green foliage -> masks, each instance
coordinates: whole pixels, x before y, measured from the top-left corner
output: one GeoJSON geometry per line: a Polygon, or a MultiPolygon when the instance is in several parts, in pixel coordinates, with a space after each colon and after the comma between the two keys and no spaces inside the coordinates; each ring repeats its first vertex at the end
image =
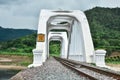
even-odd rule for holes
{"type": "Polygon", "coordinates": [[[120,8],[114,8],[112,9],[108,8],[104,8],[96,7],[90,10],[86,11],[85,12],[86,16],[87,16],[90,27],[91,32],[95,48],[97,49],[101,48],[106,49],[108,53],[106,54],[109,55],[112,53],[110,52],[116,51],[120,51],[120,8]]]}
{"type": "Polygon", "coordinates": [[[31,64],[31,62],[25,61],[21,62],[19,62],[18,65],[23,66],[27,66],[31,64]]]}
{"type": "Polygon", "coordinates": [[[61,44],[61,42],[59,41],[51,41],[49,44],[49,50],[50,56],[60,56],[61,44]]]}
{"type": "Polygon", "coordinates": [[[15,52],[18,53],[16,52],[27,53],[32,53],[32,49],[35,48],[36,38],[36,34],[30,34],[32,35],[28,35],[24,37],[16,39],[17,40],[13,40],[5,42],[1,42],[0,45],[1,45],[0,50],[4,52],[5,51],[11,52],[12,54],[12,52],[15,53],[15,52]]]}
{"type": "Polygon", "coordinates": [[[31,53],[27,53],[15,52],[4,51],[0,51],[0,54],[3,55],[10,55],[23,56],[29,56],[32,60],[33,54],[31,53]]]}
{"type": "Polygon", "coordinates": [[[105,62],[108,63],[116,64],[120,64],[120,56],[116,56],[112,57],[109,57],[105,58],[105,62]]]}

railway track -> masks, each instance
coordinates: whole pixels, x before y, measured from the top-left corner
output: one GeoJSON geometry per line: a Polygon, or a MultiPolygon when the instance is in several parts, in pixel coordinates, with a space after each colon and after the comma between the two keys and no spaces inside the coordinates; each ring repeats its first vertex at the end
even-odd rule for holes
{"type": "Polygon", "coordinates": [[[118,74],[118,73],[107,70],[104,70],[104,69],[89,65],[88,65],[84,63],[77,62],[72,60],[65,59],[57,57],[53,57],[64,65],[70,68],[75,71],[79,74],[89,78],[91,80],[120,80],[120,74],[118,74]]]}

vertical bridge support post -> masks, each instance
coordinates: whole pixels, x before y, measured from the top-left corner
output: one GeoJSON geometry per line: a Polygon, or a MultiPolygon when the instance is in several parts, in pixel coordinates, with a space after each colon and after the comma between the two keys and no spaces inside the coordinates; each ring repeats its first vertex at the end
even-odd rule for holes
{"type": "Polygon", "coordinates": [[[29,68],[32,67],[36,67],[42,65],[42,55],[43,51],[39,49],[33,49],[33,64],[32,64],[28,66],[29,68]]]}
{"type": "Polygon", "coordinates": [[[95,53],[95,61],[96,65],[102,67],[106,67],[105,62],[105,57],[106,51],[104,50],[96,50],[95,53]]]}

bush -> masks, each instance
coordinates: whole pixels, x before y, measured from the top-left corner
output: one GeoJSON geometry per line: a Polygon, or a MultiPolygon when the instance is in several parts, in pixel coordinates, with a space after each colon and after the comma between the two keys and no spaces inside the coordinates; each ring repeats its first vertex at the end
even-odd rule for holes
{"type": "Polygon", "coordinates": [[[120,63],[120,56],[116,56],[114,57],[109,57],[105,58],[105,62],[109,63],[113,63],[116,64],[120,63]]]}

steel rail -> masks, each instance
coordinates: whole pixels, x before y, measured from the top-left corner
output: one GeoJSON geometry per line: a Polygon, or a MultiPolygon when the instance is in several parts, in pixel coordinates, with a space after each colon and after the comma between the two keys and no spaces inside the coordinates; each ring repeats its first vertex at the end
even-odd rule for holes
{"type": "Polygon", "coordinates": [[[75,71],[79,74],[86,77],[91,80],[98,80],[98,79],[83,72],[79,70],[72,64],[66,62],[62,60],[57,57],[54,57],[55,59],[59,61],[64,65],[75,71]]]}
{"type": "MultiPolygon", "coordinates": [[[[104,70],[100,68],[98,68],[94,66],[87,65],[77,61],[67,59],[56,57],[54,57],[55,59],[59,61],[66,66],[70,67],[72,69],[78,72],[80,72],[80,73],[80,74],[84,74],[85,77],[85,74],[87,78],[87,75],[89,79],[90,77],[91,76],[85,73],[81,72],[80,71],[79,68],[81,68],[81,67],[89,69],[96,72],[107,76],[112,77],[117,80],[120,80],[120,74],[113,72],[107,71],[109,70],[104,70]],[[76,69],[77,70],[75,70],[75,69],[76,69]]],[[[92,77],[93,79],[91,80],[96,80],[96,78],[92,77]]]]}

